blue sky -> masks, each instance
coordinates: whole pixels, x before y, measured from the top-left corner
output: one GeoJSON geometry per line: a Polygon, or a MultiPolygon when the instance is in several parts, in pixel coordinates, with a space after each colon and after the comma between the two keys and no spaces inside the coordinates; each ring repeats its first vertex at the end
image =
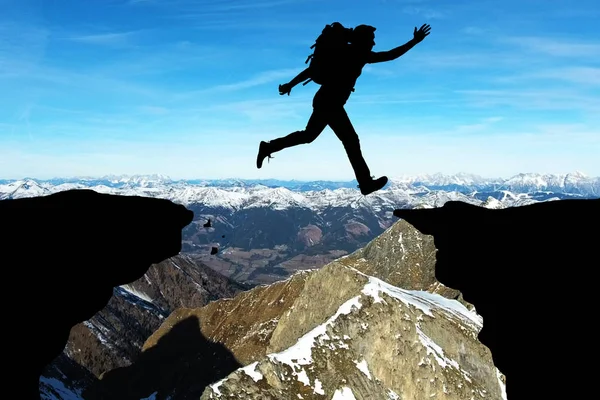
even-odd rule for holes
{"type": "Polygon", "coordinates": [[[324,25],[337,20],[351,27],[363,23],[377,26],[375,50],[387,50],[411,40],[414,26],[430,23],[431,35],[395,62],[366,66],[346,107],[360,137],[365,157],[374,175],[469,172],[489,177],[505,177],[521,172],[564,173],[577,170],[600,177],[600,6],[596,0],[477,0],[209,0],[0,0],[0,178],[75,176],[117,174],[164,174],[176,179],[209,178],[354,179],[341,144],[328,127],[314,143],[280,151],[260,171],[254,166],[258,143],[304,128],[311,111],[311,100],[319,85],[298,85],[289,96],[279,96],[277,88],[303,69],[312,44],[324,25]]]}

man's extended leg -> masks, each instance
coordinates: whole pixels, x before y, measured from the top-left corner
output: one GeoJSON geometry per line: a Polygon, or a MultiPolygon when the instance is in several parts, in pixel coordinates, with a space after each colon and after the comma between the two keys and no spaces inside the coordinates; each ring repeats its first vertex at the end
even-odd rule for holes
{"type": "Polygon", "coordinates": [[[291,133],[286,136],[269,141],[270,142],[260,141],[259,150],[257,158],[257,168],[261,169],[264,157],[270,157],[271,154],[280,150],[302,144],[307,144],[313,142],[323,131],[327,125],[328,113],[321,109],[313,109],[313,112],[310,117],[305,129],[300,131],[296,131],[291,133]]]}
{"type": "Polygon", "coordinates": [[[388,179],[384,176],[374,180],[371,176],[370,171],[362,154],[359,138],[344,108],[340,107],[330,114],[328,121],[329,125],[336,135],[342,142],[353,169],[362,194],[366,195],[380,189],[387,184],[388,179]]]}

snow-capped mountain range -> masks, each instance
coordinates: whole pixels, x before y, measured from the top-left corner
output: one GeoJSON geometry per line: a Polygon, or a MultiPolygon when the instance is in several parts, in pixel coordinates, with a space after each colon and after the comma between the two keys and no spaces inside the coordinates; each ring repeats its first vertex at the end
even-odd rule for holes
{"type": "Polygon", "coordinates": [[[204,206],[234,210],[256,207],[268,207],[274,209],[300,208],[319,209],[339,206],[356,208],[363,206],[378,208],[398,204],[429,207],[438,206],[449,200],[459,200],[480,204],[484,202],[491,207],[522,205],[537,201],[577,197],[582,198],[600,197],[600,177],[590,177],[580,172],[559,175],[553,174],[522,173],[509,178],[484,178],[473,174],[404,176],[392,178],[385,189],[368,196],[362,196],[356,187],[356,182],[256,180],[230,179],[220,180],[173,180],[163,175],[148,175],[63,178],[44,180],[29,178],[14,180],[0,180],[0,199],[13,199],[46,195],[60,191],[87,188],[103,193],[144,196],[165,198],[186,206],[200,204],[204,206]]]}

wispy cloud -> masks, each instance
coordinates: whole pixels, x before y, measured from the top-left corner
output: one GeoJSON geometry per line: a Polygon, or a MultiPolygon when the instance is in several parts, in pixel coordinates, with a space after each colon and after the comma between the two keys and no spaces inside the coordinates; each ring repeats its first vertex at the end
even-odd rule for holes
{"type": "Polygon", "coordinates": [[[169,109],[165,107],[157,106],[145,105],[147,106],[140,106],[138,109],[144,113],[155,115],[164,115],[169,113],[169,109]]]}
{"type": "Polygon", "coordinates": [[[15,66],[21,71],[25,70],[38,64],[45,56],[49,39],[51,34],[49,30],[43,27],[25,24],[19,24],[11,22],[0,22],[0,74],[5,74],[15,66]]]}
{"type": "Polygon", "coordinates": [[[174,94],[172,99],[175,101],[179,101],[198,96],[219,93],[233,92],[275,82],[282,83],[290,80],[302,70],[295,68],[293,69],[282,69],[266,71],[255,75],[247,79],[233,83],[216,85],[197,90],[174,94]]]}
{"type": "Polygon", "coordinates": [[[115,32],[96,34],[91,34],[67,37],[64,39],[78,42],[92,44],[96,45],[113,46],[120,46],[129,45],[133,44],[133,38],[139,35],[141,31],[130,31],[126,32],[115,32]]]}
{"type": "Polygon", "coordinates": [[[189,12],[199,11],[211,13],[217,12],[238,11],[257,9],[273,8],[287,5],[305,3],[319,0],[263,0],[259,1],[251,0],[231,0],[225,1],[221,0],[217,1],[211,0],[206,1],[186,0],[129,0],[128,4],[133,5],[142,5],[147,4],[158,5],[156,4],[167,6],[172,9],[189,12]]]}
{"type": "Polygon", "coordinates": [[[497,90],[458,90],[454,92],[460,95],[464,95],[467,102],[474,107],[485,107],[506,106],[524,109],[531,109],[551,111],[562,110],[575,110],[589,112],[596,115],[600,114],[600,97],[580,93],[574,90],[542,89],[518,90],[520,89],[499,89],[497,90]]]}
{"type": "Polygon", "coordinates": [[[455,101],[454,99],[445,97],[443,92],[422,90],[417,92],[411,91],[403,91],[399,93],[391,93],[387,92],[381,93],[381,90],[371,90],[375,93],[368,93],[368,90],[364,90],[359,93],[353,94],[348,104],[348,107],[353,107],[358,104],[364,105],[369,104],[405,104],[451,102],[455,101]]]}
{"type": "Polygon", "coordinates": [[[540,76],[550,78],[588,85],[592,85],[596,86],[600,85],[600,68],[586,67],[570,67],[568,68],[552,70],[540,73],[540,76]]]}
{"type": "Polygon", "coordinates": [[[537,36],[510,36],[508,37],[497,38],[500,43],[511,44],[531,51],[559,57],[583,57],[591,59],[596,59],[600,58],[600,43],[596,42],[579,40],[578,41],[561,38],[556,38],[537,36]]]}
{"type": "Polygon", "coordinates": [[[521,83],[526,82],[531,83],[535,80],[548,80],[558,82],[569,82],[583,85],[585,89],[594,86],[600,86],[600,68],[581,66],[568,67],[536,70],[532,72],[517,73],[506,76],[500,76],[494,77],[494,81],[502,83],[521,83]]]}
{"type": "Polygon", "coordinates": [[[466,26],[459,31],[462,33],[468,35],[482,35],[489,31],[488,29],[476,26],[466,26]]]}
{"type": "MultiPolygon", "coordinates": [[[[228,4],[219,2],[216,8],[222,11],[229,11],[249,9],[269,8],[274,7],[296,3],[299,3],[299,0],[269,0],[265,1],[245,0],[236,0],[238,1],[233,1],[228,4]]],[[[307,0],[306,2],[312,1],[311,0],[307,0]]]]}
{"type": "Polygon", "coordinates": [[[484,132],[492,127],[493,124],[502,120],[502,117],[495,116],[493,117],[488,117],[483,119],[476,123],[470,124],[461,124],[457,125],[454,129],[454,133],[460,135],[484,132]]]}
{"type": "Polygon", "coordinates": [[[299,69],[295,68],[293,69],[286,69],[267,71],[254,76],[249,79],[230,84],[218,85],[208,89],[211,91],[234,91],[253,87],[285,79],[287,81],[300,71],[299,69]]]}
{"type": "Polygon", "coordinates": [[[230,65],[232,59],[239,56],[232,47],[201,44],[183,40],[172,43],[139,46],[133,51],[122,52],[118,57],[108,58],[101,63],[90,65],[85,70],[94,73],[129,80],[136,80],[142,77],[148,78],[153,75],[160,79],[160,76],[176,73],[183,74],[191,72],[197,77],[200,70],[204,71],[207,67],[211,68],[215,65],[230,65]]]}
{"type": "Polygon", "coordinates": [[[206,107],[212,112],[220,113],[220,115],[243,116],[253,122],[260,123],[268,122],[278,125],[278,121],[284,121],[289,122],[295,119],[307,119],[311,112],[310,105],[310,99],[309,95],[297,96],[294,98],[286,96],[277,96],[280,98],[264,99],[257,99],[238,101],[233,101],[214,105],[206,107]]]}
{"type": "Polygon", "coordinates": [[[26,69],[19,69],[21,64],[9,64],[4,74],[0,74],[0,79],[17,79],[29,81],[29,92],[41,84],[46,92],[64,96],[66,92],[72,95],[77,92],[70,91],[82,91],[88,95],[93,92],[96,97],[102,94],[120,94],[126,100],[136,96],[142,96],[148,98],[163,98],[167,94],[157,86],[150,83],[138,83],[132,80],[122,79],[113,75],[107,74],[89,73],[66,68],[50,67],[42,65],[32,65],[26,69]]]}
{"type": "Polygon", "coordinates": [[[507,66],[522,62],[522,58],[516,55],[508,53],[495,51],[461,51],[457,50],[456,52],[421,52],[410,55],[410,63],[406,66],[420,69],[425,68],[465,68],[488,67],[492,65],[496,67],[503,65],[507,66]]]}
{"type": "Polygon", "coordinates": [[[447,17],[447,13],[429,7],[407,6],[402,9],[402,12],[411,15],[416,15],[421,16],[427,19],[442,19],[447,17]]]}

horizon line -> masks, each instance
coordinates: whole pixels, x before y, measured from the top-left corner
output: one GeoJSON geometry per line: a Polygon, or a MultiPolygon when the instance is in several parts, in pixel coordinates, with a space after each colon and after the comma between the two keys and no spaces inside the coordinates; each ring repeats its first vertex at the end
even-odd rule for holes
{"type": "MultiPolygon", "coordinates": [[[[258,182],[269,181],[308,183],[318,182],[339,183],[351,183],[356,182],[356,179],[345,180],[325,179],[293,179],[271,178],[242,178],[238,177],[216,178],[204,178],[202,177],[174,179],[167,175],[156,173],[148,174],[110,174],[91,176],[92,175],[72,176],[57,176],[50,178],[40,178],[28,176],[17,178],[8,178],[0,177],[1,181],[9,181],[32,180],[45,182],[55,180],[101,180],[109,178],[157,178],[174,182],[199,181],[228,181],[232,180],[243,181],[254,181],[258,182]]],[[[407,174],[390,176],[389,181],[404,178],[430,177],[435,176],[451,177],[468,175],[474,177],[486,179],[509,179],[521,175],[540,175],[555,176],[578,175],[588,178],[600,178],[600,176],[592,176],[580,171],[576,170],[575,171],[558,173],[544,172],[521,172],[513,174],[509,176],[499,176],[491,177],[469,172],[445,173],[441,172],[429,173],[407,174]]]]}

